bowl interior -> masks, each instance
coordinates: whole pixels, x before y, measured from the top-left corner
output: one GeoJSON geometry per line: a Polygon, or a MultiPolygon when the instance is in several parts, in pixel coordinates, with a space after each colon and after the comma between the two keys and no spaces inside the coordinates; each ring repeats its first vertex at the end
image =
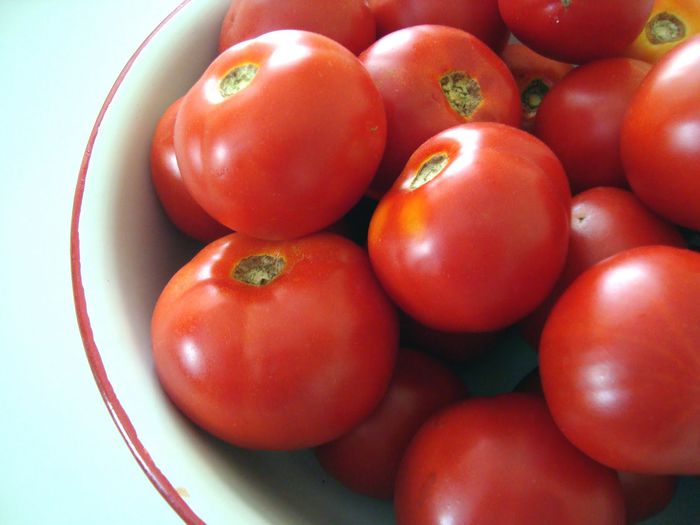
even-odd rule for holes
{"type": "MultiPolygon", "coordinates": [[[[178,233],[165,218],[151,185],[148,159],[151,137],[160,115],[171,102],[183,95],[215,56],[219,27],[229,0],[200,0],[186,3],[154,33],[119,80],[89,151],[89,161],[84,172],[84,191],[78,207],[79,270],[84,291],[86,310],[82,320],[98,353],[90,364],[105,371],[107,381],[100,384],[110,407],[116,415],[116,422],[149,476],[165,478],[169,484],[155,483],[176,508],[183,503],[193,512],[184,516],[210,523],[307,525],[312,524],[393,524],[392,505],[361,496],[344,489],[321,469],[310,450],[290,453],[244,451],[218,441],[191,425],[171,404],[161,390],[153,368],[150,351],[150,316],[156,299],[169,277],[201,247],[178,233]]],[[[488,394],[511,387],[535,364],[536,357],[512,340],[464,374],[472,391],[488,394]]],[[[683,502],[675,504],[675,508],[700,514],[699,504],[689,506],[683,502]]],[[[673,523],[692,523],[676,513],[673,523]]],[[[685,501],[692,498],[692,488],[683,488],[685,501]]]]}

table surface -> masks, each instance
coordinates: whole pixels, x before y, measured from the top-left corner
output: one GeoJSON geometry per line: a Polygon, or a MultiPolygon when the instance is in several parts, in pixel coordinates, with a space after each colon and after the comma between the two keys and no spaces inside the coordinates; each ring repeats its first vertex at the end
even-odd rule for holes
{"type": "Polygon", "coordinates": [[[71,211],[77,175],[91,128],[108,91],[126,61],[152,29],[178,4],[180,0],[63,0],[0,0],[0,60],[3,80],[0,89],[0,149],[2,156],[0,218],[3,254],[0,258],[0,331],[4,340],[0,370],[0,408],[2,412],[0,443],[0,524],[69,523],[73,525],[123,523],[175,524],[181,522],[141,471],[107,412],[88,365],[76,321],[71,287],[69,246],[71,211]]]}

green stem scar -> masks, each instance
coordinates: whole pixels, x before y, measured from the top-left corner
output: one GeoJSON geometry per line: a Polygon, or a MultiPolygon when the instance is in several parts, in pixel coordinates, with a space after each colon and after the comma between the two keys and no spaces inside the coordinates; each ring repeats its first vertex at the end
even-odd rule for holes
{"type": "Polygon", "coordinates": [[[453,71],[445,74],[440,78],[439,82],[442,90],[448,102],[453,109],[463,117],[467,119],[471,117],[480,104],[483,99],[479,83],[463,71],[453,71]]]}
{"type": "Polygon", "coordinates": [[[417,173],[411,181],[408,187],[413,190],[427,183],[441,173],[446,166],[449,160],[449,156],[446,153],[443,152],[433,155],[423,162],[417,173]]]}
{"type": "Polygon", "coordinates": [[[562,4],[564,8],[566,8],[570,7],[572,0],[561,0],[561,4],[562,4]]]}
{"type": "Polygon", "coordinates": [[[250,84],[256,75],[259,69],[257,65],[252,63],[244,63],[229,70],[223,78],[219,82],[219,91],[222,97],[226,98],[242,90],[250,84]]]}
{"type": "Polygon", "coordinates": [[[544,97],[549,90],[549,86],[540,78],[536,78],[529,82],[525,88],[521,91],[521,105],[525,113],[529,118],[535,115],[544,97]]]}
{"type": "Polygon", "coordinates": [[[236,264],[231,276],[236,280],[254,286],[264,286],[270,283],[281,274],[285,266],[285,261],[283,257],[275,255],[263,254],[245,257],[236,264]]]}
{"type": "Polygon", "coordinates": [[[651,44],[657,45],[675,42],[684,38],[686,34],[686,28],[682,21],[673,14],[666,12],[661,12],[650,19],[645,27],[645,33],[646,37],[651,44]]]}

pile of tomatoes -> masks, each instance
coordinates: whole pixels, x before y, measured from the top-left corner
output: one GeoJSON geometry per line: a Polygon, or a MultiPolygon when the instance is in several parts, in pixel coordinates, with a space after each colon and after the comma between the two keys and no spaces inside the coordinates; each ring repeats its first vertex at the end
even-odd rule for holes
{"type": "Polygon", "coordinates": [[[181,231],[207,244],[172,277],[159,298],[152,319],[153,355],[159,379],[170,398],[197,426],[238,447],[280,450],[314,448],[322,467],[351,489],[379,498],[393,499],[399,525],[466,524],[623,524],[657,513],[671,499],[677,475],[700,475],[700,255],[687,247],[700,225],[700,35],[700,2],[677,0],[234,0],[221,27],[219,54],[188,92],[164,113],[153,138],[151,164],[154,184],[167,214],[181,231]],[[504,330],[518,330],[538,354],[539,368],[523,381],[518,392],[471,398],[455,367],[492,348],[504,330]]]}

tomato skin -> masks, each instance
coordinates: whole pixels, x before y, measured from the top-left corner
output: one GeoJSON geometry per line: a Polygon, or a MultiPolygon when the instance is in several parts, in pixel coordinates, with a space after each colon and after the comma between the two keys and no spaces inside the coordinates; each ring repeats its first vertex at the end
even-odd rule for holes
{"type": "Polygon", "coordinates": [[[620,485],[614,472],[598,464],[575,449],[556,428],[543,401],[535,396],[524,394],[506,394],[495,397],[470,399],[444,409],[426,422],[412,441],[402,461],[397,479],[395,502],[398,525],[436,525],[446,523],[496,525],[587,524],[625,524],[624,504],[620,485]]]}
{"type": "Polygon", "coordinates": [[[336,41],[357,55],[373,43],[376,37],[376,25],[372,13],[364,0],[335,0],[331,2],[324,0],[285,0],[281,2],[277,0],[232,0],[229,8],[222,22],[219,39],[219,53],[236,44],[274,30],[291,29],[303,30],[321,34],[336,41]]]}
{"type": "Polygon", "coordinates": [[[696,230],[700,230],[700,127],[700,99],[697,94],[700,90],[700,35],[696,35],[674,49],[655,65],[632,98],[623,122],[621,134],[621,154],[627,178],[634,192],[648,206],[658,214],[675,223],[696,230]]]}
{"type": "Polygon", "coordinates": [[[398,343],[398,321],[394,308],[374,278],[365,251],[338,235],[318,234],[293,241],[262,241],[236,233],[212,242],[172,278],[157,301],[152,320],[152,348],[158,376],[170,399],[194,422],[217,437],[239,446],[260,449],[291,449],[314,446],[340,436],[368,416],[382,399],[393,373],[398,343]],[[233,277],[242,259],[264,253],[285,260],[283,272],[264,286],[251,285],[233,277]]]}
{"type": "Polygon", "coordinates": [[[694,35],[700,33],[700,0],[655,0],[650,14],[646,24],[635,40],[626,50],[624,55],[651,63],[655,63],[672,49],[694,35]],[[667,30],[669,26],[663,27],[670,22],[675,29],[669,34],[660,36],[658,28],[662,31],[667,30]]]}
{"type": "Polygon", "coordinates": [[[171,221],[180,231],[193,238],[203,242],[209,242],[231,232],[229,229],[219,223],[204,211],[200,205],[195,202],[186,188],[179,169],[173,143],[173,133],[176,115],[182,99],[180,98],[171,104],[162,115],[158,123],[151,143],[150,158],[151,178],[158,197],[166,214],[171,221]]]}
{"type": "Polygon", "coordinates": [[[509,32],[500,15],[497,0],[433,0],[429,2],[422,0],[369,0],[369,6],[373,13],[377,24],[377,36],[381,37],[398,30],[418,25],[428,24],[454,27],[471,33],[498,53],[505,45],[508,38],[509,32]]]}
{"type": "Polygon", "coordinates": [[[372,415],[340,438],[315,449],[316,455],[322,466],[336,478],[353,490],[376,498],[391,499],[394,491],[394,482],[403,453],[422,424],[436,411],[466,396],[466,388],[458,376],[443,364],[426,354],[410,349],[402,349],[399,353],[393,378],[384,398],[372,415]]]}
{"type": "Polygon", "coordinates": [[[578,64],[619,55],[637,36],[642,29],[651,11],[653,0],[572,0],[568,3],[561,0],[499,0],[499,9],[506,24],[512,32],[520,41],[540,54],[556,60],[578,64]]]}
{"type": "Polygon", "coordinates": [[[527,131],[532,131],[539,106],[545,94],[573,68],[572,64],[556,61],[541,55],[519,42],[514,42],[507,45],[501,53],[502,58],[515,78],[520,94],[522,113],[520,127],[527,131]]]}
{"type": "Polygon", "coordinates": [[[566,264],[551,294],[536,310],[520,323],[520,327],[529,343],[536,349],[546,320],[557,299],[574,280],[578,276],[593,265],[615,254],[631,248],[647,245],[665,245],[685,248],[685,242],[679,231],[672,225],[654,214],[647,208],[630,191],[609,187],[599,187],[586,190],[573,197],[571,211],[571,229],[566,264]]]}
{"type": "Polygon", "coordinates": [[[380,94],[357,58],[337,43],[321,35],[302,31],[285,30],[272,32],[232,47],[217,57],[183,99],[175,124],[175,148],[185,183],[197,202],[219,221],[237,231],[264,239],[289,239],[320,230],[336,221],[355,205],[367,189],[382,155],[386,138],[386,119],[380,94]],[[227,97],[218,92],[220,83],[234,68],[258,66],[250,84],[227,97]]]}
{"type": "Polygon", "coordinates": [[[627,183],[619,151],[620,131],[624,115],[634,94],[651,67],[648,63],[626,58],[613,58],[589,63],[572,71],[551,90],[540,106],[535,123],[534,133],[553,149],[564,165],[574,194],[589,188],[600,186],[626,187],[627,183]]]}
{"type": "Polygon", "coordinates": [[[368,241],[369,255],[378,278],[398,306],[411,317],[432,328],[445,331],[487,332],[504,328],[530,312],[550,291],[563,266],[568,242],[570,196],[563,168],[550,149],[536,138],[516,128],[494,123],[472,123],[455,127],[436,135],[416,150],[396,183],[380,202],[370,222],[368,241]],[[442,155],[448,159],[442,171],[430,181],[413,189],[412,182],[427,160],[442,155]]]}
{"type": "Polygon", "coordinates": [[[621,482],[625,499],[625,504],[628,524],[634,524],[657,514],[666,508],[675,494],[678,481],[677,477],[665,475],[648,475],[625,472],[618,472],[618,476],[621,482]]]}
{"type": "Polygon", "coordinates": [[[700,474],[700,361],[697,350],[697,342],[700,335],[700,255],[689,250],[663,246],[646,246],[631,249],[602,261],[582,274],[558,300],[545,326],[540,347],[540,370],[545,397],[555,421],[570,441],[591,457],[615,469],[648,474],[700,474]]]}
{"type": "Polygon", "coordinates": [[[503,61],[489,48],[475,37],[461,30],[445,26],[421,25],[400,30],[383,37],[361,54],[360,58],[381,93],[387,116],[387,143],[383,158],[369,190],[370,196],[378,198],[386,192],[403,169],[410,156],[424,141],[447,128],[468,122],[491,121],[517,125],[520,113],[517,86],[503,61]],[[457,70],[463,72],[478,82],[482,100],[469,117],[463,116],[450,105],[440,83],[442,77],[457,70]]]}

